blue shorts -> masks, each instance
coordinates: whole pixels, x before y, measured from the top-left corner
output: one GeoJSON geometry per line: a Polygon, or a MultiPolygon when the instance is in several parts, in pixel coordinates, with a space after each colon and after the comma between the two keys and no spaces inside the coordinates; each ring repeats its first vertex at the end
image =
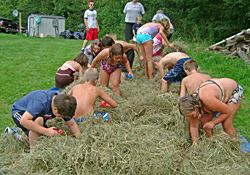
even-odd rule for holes
{"type": "MultiPolygon", "coordinates": [[[[96,111],[96,112],[93,113],[93,118],[99,117],[103,118],[105,122],[108,122],[110,119],[110,114],[109,113],[96,111]]],[[[85,118],[73,118],[77,124],[79,124],[83,122],[85,118]]]]}
{"type": "Polygon", "coordinates": [[[186,73],[184,71],[183,66],[184,62],[191,59],[192,58],[182,58],[184,59],[180,59],[174,67],[175,68],[173,68],[162,78],[166,81],[176,83],[180,83],[183,78],[186,77],[186,73]]]}
{"type": "Polygon", "coordinates": [[[143,34],[137,33],[136,38],[137,42],[141,44],[147,41],[152,40],[153,42],[152,37],[152,36],[148,34],[143,34]]]}

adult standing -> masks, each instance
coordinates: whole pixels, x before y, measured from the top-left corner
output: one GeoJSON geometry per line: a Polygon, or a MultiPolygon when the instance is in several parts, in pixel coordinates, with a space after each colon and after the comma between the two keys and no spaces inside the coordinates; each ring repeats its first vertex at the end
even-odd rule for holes
{"type": "Polygon", "coordinates": [[[132,0],[132,1],[127,3],[124,8],[123,12],[125,13],[125,39],[129,44],[129,40],[133,38],[132,26],[136,23],[136,17],[139,16],[143,16],[143,15],[145,12],[144,8],[142,4],[136,0],[132,0]]]}
{"type": "Polygon", "coordinates": [[[169,17],[164,14],[162,10],[158,10],[152,19],[152,22],[157,22],[161,19],[163,18],[167,18],[169,20],[170,26],[170,33],[167,37],[167,38],[169,41],[174,31],[174,28],[171,22],[169,17]]]}

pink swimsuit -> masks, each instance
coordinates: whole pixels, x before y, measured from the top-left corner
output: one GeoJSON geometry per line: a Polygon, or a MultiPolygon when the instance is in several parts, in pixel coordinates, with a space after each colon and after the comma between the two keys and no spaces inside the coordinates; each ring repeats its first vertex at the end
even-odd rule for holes
{"type": "Polygon", "coordinates": [[[110,56],[109,54],[108,56],[105,60],[101,60],[101,69],[105,71],[106,73],[110,74],[117,70],[118,69],[122,68],[121,67],[121,62],[117,62],[116,64],[109,64],[109,60],[110,56]]]}

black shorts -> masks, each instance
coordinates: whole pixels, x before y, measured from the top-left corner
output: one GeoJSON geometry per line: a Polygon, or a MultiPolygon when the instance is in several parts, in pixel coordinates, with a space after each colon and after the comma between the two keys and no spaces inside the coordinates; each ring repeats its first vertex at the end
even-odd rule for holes
{"type": "Polygon", "coordinates": [[[135,23],[126,23],[125,26],[125,40],[129,40],[133,38],[133,35],[132,28],[135,23]]]}
{"type": "MultiPolygon", "coordinates": [[[[29,131],[31,130],[29,130],[20,124],[20,120],[25,111],[20,111],[22,112],[17,112],[13,115],[12,116],[13,119],[15,124],[20,128],[21,128],[26,135],[29,136],[29,131]]],[[[46,119],[44,122],[44,127],[48,128],[47,127],[45,123],[46,121],[46,119]]],[[[35,121],[35,119],[32,120],[35,121]]]]}
{"type": "MultiPolygon", "coordinates": [[[[132,67],[135,55],[134,53],[134,49],[132,48],[125,53],[129,62],[131,70],[132,70],[132,67]]],[[[121,66],[121,71],[124,72],[128,72],[126,69],[124,64],[123,63],[122,61],[121,66]]]]}

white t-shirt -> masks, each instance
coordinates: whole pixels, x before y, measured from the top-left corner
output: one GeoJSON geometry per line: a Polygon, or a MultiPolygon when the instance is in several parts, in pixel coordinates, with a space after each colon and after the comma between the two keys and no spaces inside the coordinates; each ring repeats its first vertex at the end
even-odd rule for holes
{"type": "Polygon", "coordinates": [[[97,19],[97,11],[96,10],[92,10],[92,11],[88,9],[89,10],[86,10],[84,14],[84,18],[88,19],[87,20],[87,23],[89,28],[97,28],[96,17],[97,19]]]}

